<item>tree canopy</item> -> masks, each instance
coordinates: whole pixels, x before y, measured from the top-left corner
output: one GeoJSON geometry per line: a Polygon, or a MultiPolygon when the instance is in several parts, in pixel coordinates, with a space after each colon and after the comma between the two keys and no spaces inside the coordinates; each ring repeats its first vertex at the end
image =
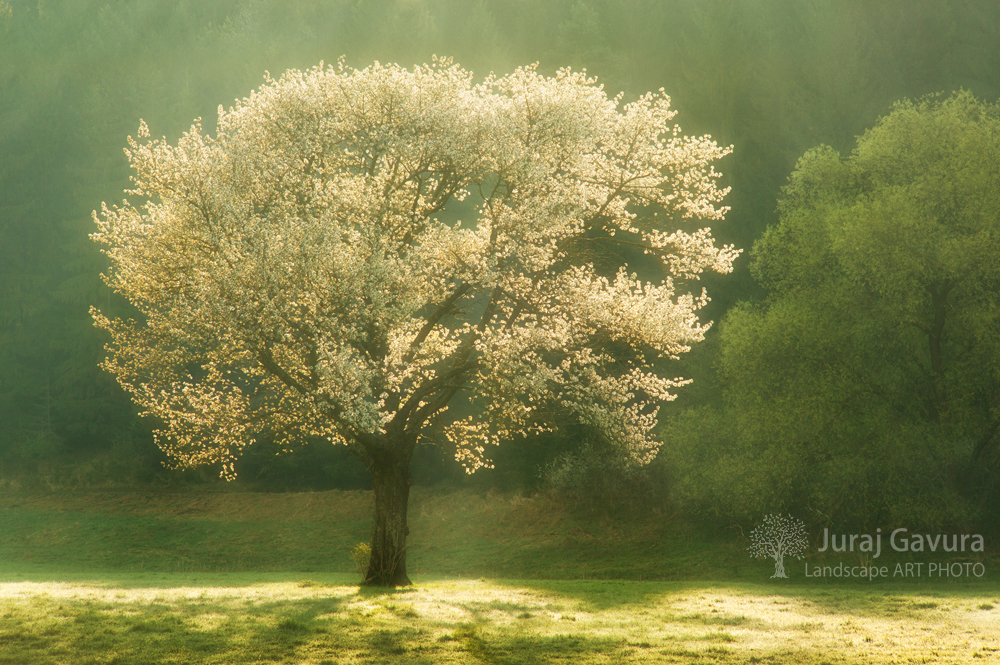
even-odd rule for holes
{"type": "Polygon", "coordinates": [[[665,93],[648,94],[622,107],[588,76],[566,70],[547,78],[528,67],[474,86],[471,74],[445,59],[426,66],[318,67],[272,79],[229,111],[220,109],[216,137],[207,136],[197,124],[176,144],[151,139],[144,123],[127,151],[136,174],[131,195],[146,202],[102,208],[95,237],[113,262],[106,281],[142,313],[142,321],[114,319],[94,310],[95,321],[112,335],[105,367],[161,424],[157,441],[178,467],[214,463],[230,478],[241,450],[257,438],[274,436],[286,444],[314,437],[344,444],[374,473],[377,506],[369,582],[403,584],[409,463],[418,440],[439,424],[469,472],[489,463],[485,447],[569,418],[599,431],[629,460],[646,463],[657,450],[656,412],[686,380],[660,376],[659,359],[676,357],[702,338],[707,327],[696,316],[708,295],[686,288],[706,270],[728,273],[739,250],[716,247],[709,229],[679,230],[684,219],[717,220],[726,212],[711,163],[729,152],[710,139],[681,136],[665,93]],[[623,261],[609,266],[608,258],[629,253],[656,266],[662,277],[645,282],[623,261]],[[475,416],[444,418],[452,399],[462,390],[476,405],[475,416]]]}
{"type": "MultiPolygon", "coordinates": [[[[951,96],[902,102],[861,137],[848,157],[824,145],[805,154],[791,176],[779,206],[780,220],[754,245],[751,271],[768,288],[768,299],[760,306],[744,305],[731,312],[722,327],[721,349],[726,388],[726,413],[733,427],[733,444],[716,448],[727,469],[720,487],[739,487],[740,511],[803,503],[837,520],[882,524],[880,519],[939,524],[982,518],[983,503],[995,488],[1000,397],[1000,211],[1000,110],[962,91],[951,96]]],[[[720,495],[720,505],[735,506],[720,495]]]]}

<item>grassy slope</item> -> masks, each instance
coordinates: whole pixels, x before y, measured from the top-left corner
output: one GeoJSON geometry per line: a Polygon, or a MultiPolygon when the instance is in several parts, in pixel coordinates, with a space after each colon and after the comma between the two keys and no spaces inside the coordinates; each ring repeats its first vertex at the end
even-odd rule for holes
{"type": "MultiPolygon", "coordinates": [[[[0,570],[31,566],[132,571],[300,571],[349,572],[354,568],[347,551],[356,543],[367,540],[371,507],[369,491],[288,494],[83,492],[0,497],[0,570]]],[[[658,514],[631,516],[628,521],[576,514],[551,499],[462,492],[445,493],[414,487],[410,505],[409,571],[418,574],[532,578],[721,579],[732,577],[748,560],[733,542],[714,542],[689,536],[658,514]]]]}
{"type": "Polygon", "coordinates": [[[0,663],[306,663],[310,665],[350,662],[526,664],[544,662],[603,663],[937,663],[1000,662],[1000,593],[994,559],[986,562],[990,572],[983,580],[885,581],[868,584],[802,579],[799,561],[789,567],[793,580],[769,581],[770,563],[751,561],[734,533],[697,536],[660,514],[633,515],[626,521],[582,515],[546,497],[523,498],[415,488],[411,502],[411,570],[417,587],[391,592],[356,588],[348,548],[366,537],[372,496],[364,492],[283,494],[98,492],[0,496],[0,663]]]}
{"type": "MultiPolygon", "coordinates": [[[[274,572],[283,571],[348,573],[355,569],[348,550],[368,537],[372,493],[359,491],[274,494],[234,492],[193,492],[175,493],[91,491],[0,496],[0,575],[23,570],[153,572],[274,572]]],[[[735,581],[764,581],[770,576],[771,562],[750,559],[739,530],[700,534],[657,512],[618,517],[586,515],[546,496],[527,497],[415,488],[411,495],[408,569],[413,576],[453,576],[528,579],[593,579],[735,581]]],[[[810,565],[860,562],[847,554],[827,557],[814,552],[805,558],[810,565]]],[[[838,580],[804,580],[802,561],[785,560],[791,578],[815,584],[838,584],[838,580]]],[[[995,572],[997,559],[959,552],[954,560],[985,562],[995,572]]],[[[876,563],[892,568],[897,560],[889,550],[876,563]]],[[[927,553],[911,560],[930,561],[935,557],[927,553]]]]}

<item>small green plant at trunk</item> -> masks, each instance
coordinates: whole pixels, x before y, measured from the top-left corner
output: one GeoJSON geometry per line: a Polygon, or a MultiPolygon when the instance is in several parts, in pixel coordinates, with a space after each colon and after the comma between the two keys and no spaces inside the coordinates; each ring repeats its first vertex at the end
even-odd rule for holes
{"type": "Polygon", "coordinates": [[[371,556],[371,546],[367,543],[361,542],[351,549],[350,554],[359,575],[363,580],[366,578],[371,556]]]}

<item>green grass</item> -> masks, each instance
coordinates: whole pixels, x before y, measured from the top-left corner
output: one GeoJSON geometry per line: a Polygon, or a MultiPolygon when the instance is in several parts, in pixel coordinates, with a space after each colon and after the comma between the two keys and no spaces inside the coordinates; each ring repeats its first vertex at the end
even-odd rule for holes
{"type": "Polygon", "coordinates": [[[411,588],[388,592],[346,585],[346,575],[321,574],[296,580],[293,575],[148,573],[122,573],[111,579],[0,583],[0,663],[300,663],[472,663],[523,664],[545,662],[588,663],[875,663],[920,662],[949,663],[996,662],[1000,657],[999,610],[982,610],[983,604],[997,604],[1000,588],[930,595],[910,587],[890,596],[857,588],[830,590],[801,587],[664,582],[423,580],[411,588]]]}
{"type": "MultiPolygon", "coordinates": [[[[349,549],[368,538],[372,501],[370,491],[272,494],[233,492],[113,492],[92,491],[0,496],[0,577],[7,570],[167,572],[354,572],[349,549]]],[[[441,491],[418,487],[412,490],[409,515],[408,570],[418,574],[521,579],[602,579],[733,582],[767,580],[771,570],[769,561],[750,559],[738,531],[700,532],[678,523],[668,515],[651,512],[614,517],[584,514],[546,496],[528,497],[441,491]]],[[[860,562],[845,555],[825,558],[815,553],[805,559],[810,565],[860,562]]],[[[803,561],[787,560],[790,576],[802,580],[803,561]]],[[[886,550],[877,562],[892,569],[894,553],[886,550]]],[[[841,580],[809,580],[819,586],[839,585],[841,580]]],[[[998,561],[977,555],[981,560],[995,570],[998,561]]],[[[893,579],[873,582],[876,586],[897,584],[893,579]]],[[[934,561],[929,553],[918,560],[934,561]]]]}
{"type": "Polygon", "coordinates": [[[360,491],[292,494],[97,492],[0,496],[0,663],[297,663],[627,663],[959,663],[1000,662],[1000,596],[995,559],[985,559],[989,574],[980,580],[883,580],[867,583],[802,578],[800,561],[785,562],[793,580],[770,580],[771,563],[749,559],[744,546],[732,533],[698,534],[660,514],[630,515],[628,520],[581,514],[550,498],[436,492],[416,487],[411,500],[409,567],[415,587],[391,592],[358,588],[348,549],[367,536],[371,495],[360,491]]]}
{"type": "MultiPolygon", "coordinates": [[[[255,571],[351,572],[354,568],[348,550],[368,537],[372,499],[369,492],[323,492],[302,494],[77,492],[69,493],[0,496],[0,573],[10,564],[67,569],[182,572],[255,571]]],[[[592,578],[639,579],[730,579],[749,563],[744,551],[728,539],[706,539],[673,527],[664,515],[646,514],[623,520],[577,514],[552,499],[463,492],[443,493],[415,487],[409,505],[408,570],[443,575],[579,579],[592,578]]]]}

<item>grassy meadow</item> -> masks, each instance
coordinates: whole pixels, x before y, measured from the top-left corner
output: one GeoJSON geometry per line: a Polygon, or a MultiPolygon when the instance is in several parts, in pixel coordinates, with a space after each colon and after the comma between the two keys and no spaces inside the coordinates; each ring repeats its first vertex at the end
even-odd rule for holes
{"type": "Polygon", "coordinates": [[[804,579],[801,561],[786,562],[791,580],[770,580],[771,562],[750,560],[738,531],[701,538],[663,514],[631,515],[627,520],[572,511],[555,499],[415,489],[411,502],[411,588],[394,590],[359,589],[348,550],[366,536],[371,497],[367,492],[330,492],[297,494],[92,492],[0,495],[0,663],[478,663],[1000,663],[1000,594],[994,559],[984,559],[988,574],[974,580],[888,580],[866,583],[804,579]]]}

